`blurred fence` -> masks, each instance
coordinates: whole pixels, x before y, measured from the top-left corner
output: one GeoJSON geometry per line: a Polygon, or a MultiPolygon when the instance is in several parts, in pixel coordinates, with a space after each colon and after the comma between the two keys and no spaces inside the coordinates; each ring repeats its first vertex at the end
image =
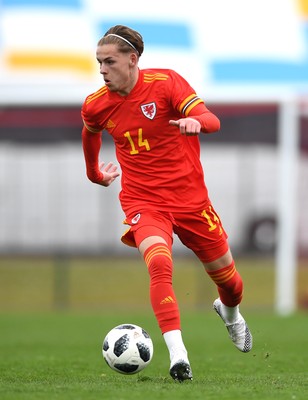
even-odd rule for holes
{"type": "MultiPolygon", "coordinates": [[[[77,310],[113,312],[117,310],[150,310],[149,296],[148,292],[149,280],[147,269],[140,256],[135,252],[136,257],[72,257],[63,255],[51,257],[0,257],[0,313],[4,312],[77,310]]],[[[212,300],[218,295],[214,284],[208,277],[199,261],[194,257],[174,257],[174,286],[180,306],[182,310],[212,310],[212,300]]],[[[274,309],[275,266],[273,258],[255,257],[239,257],[237,261],[237,267],[243,277],[245,288],[243,307],[258,311],[270,311],[274,309]]],[[[296,299],[298,309],[308,309],[308,269],[302,259],[298,268],[296,299]]]]}
{"type": "MultiPolygon", "coordinates": [[[[1,225],[0,230],[0,252],[5,253],[26,253],[99,252],[113,252],[118,250],[121,231],[121,222],[123,218],[117,200],[117,193],[119,189],[119,182],[106,190],[91,184],[86,178],[82,152],[80,146],[72,143],[43,146],[39,145],[35,146],[7,144],[3,144],[0,148],[0,185],[1,189],[0,212],[1,225]]],[[[107,150],[106,158],[110,157],[107,150]]]]}

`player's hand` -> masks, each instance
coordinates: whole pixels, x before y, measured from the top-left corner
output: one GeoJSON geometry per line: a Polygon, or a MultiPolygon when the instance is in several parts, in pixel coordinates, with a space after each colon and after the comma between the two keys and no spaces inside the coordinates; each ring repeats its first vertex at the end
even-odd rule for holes
{"type": "Polygon", "coordinates": [[[105,162],[101,162],[99,166],[100,170],[103,174],[103,178],[102,180],[99,184],[105,187],[108,187],[120,174],[117,170],[117,166],[110,162],[105,166],[105,162]]]}
{"type": "Polygon", "coordinates": [[[192,118],[182,118],[178,120],[171,120],[170,119],[169,124],[174,126],[178,126],[181,134],[189,136],[194,136],[198,135],[201,131],[201,124],[196,119],[192,118]]]}

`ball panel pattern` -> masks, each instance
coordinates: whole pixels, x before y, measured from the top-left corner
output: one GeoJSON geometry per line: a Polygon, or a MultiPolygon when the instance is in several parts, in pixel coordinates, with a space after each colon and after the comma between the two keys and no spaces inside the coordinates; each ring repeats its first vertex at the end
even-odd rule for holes
{"type": "Polygon", "coordinates": [[[103,342],[102,353],[104,359],[110,368],[120,373],[127,374],[134,374],[144,369],[151,361],[153,354],[153,344],[150,335],[142,328],[133,324],[122,324],[112,329],[106,336],[103,342]]]}
{"type": "Polygon", "coordinates": [[[119,338],[119,339],[115,341],[113,350],[115,355],[118,357],[122,354],[129,348],[130,338],[128,334],[124,334],[124,335],[119,338]]]}
{"type": "Polygon", "coordinates": [[[142,342],[137,342],[136,345],[138,349],[140,357],[144,362],[148,362],[149,361],[151,357],[150,348],[142,342]]]}

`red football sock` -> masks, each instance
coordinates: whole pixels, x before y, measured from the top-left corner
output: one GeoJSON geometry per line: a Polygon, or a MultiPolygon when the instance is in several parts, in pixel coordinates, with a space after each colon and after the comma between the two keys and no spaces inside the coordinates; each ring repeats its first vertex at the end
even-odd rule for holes
{"type": "Polygon", "coordinates": [[[173,266],[171,252],[167,245],[163,243],[158,243],[149,247],[144,254],[144,258],[147,265],[150,277],[150,296],[152,307],[160,328],[163,334],[166,332],[173,330],[180,329],[180,316],[177,301],[172,286],[172,278],[173,266]]]}
{"type": "Polygon", "coordinates": [[[215,271],[207,271],[208,274],[217,286],[220,298],[223,304],[229,307],[234,307],[240,303],[242,299],[243,289],[243,283],[240,275],[235,267],[234,260],[229,266],[228,266],[215,271]]]}

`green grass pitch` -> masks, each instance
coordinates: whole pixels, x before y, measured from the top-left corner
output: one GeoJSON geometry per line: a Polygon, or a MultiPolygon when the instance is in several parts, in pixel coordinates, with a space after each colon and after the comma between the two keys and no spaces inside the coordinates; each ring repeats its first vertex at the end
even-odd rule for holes
{"type": "Polygon", "coordinates": [[[1,400],[72,399],[108,399],[112,400],[141,399],[153,400],[188,399],[217,399],[304,400],[308,399],[308,354],[307,315],[301,314],[283,318],[268,314],[253,313],[246,316],[254,336],[254,348],[250,353],[244,354],[238,351],[227,337],[227,332],[220,319],[212,312],[184,312],[182,318],[183,332],[195,379],[191,382],[176,383],[169,376],[169,363],[167,351],[153,317],[148,313],[114,313],[90,314],[83,313],[5,314],[0,315],[0,396],[1,400]],[[125,321],[141,325],[151,334],[154,344],[154,354],[151,364],[139,374],[127,376],[116,373],[109,368],[101,356],[101,346],[104,336],[114,326],[125,321]]]}
{"type": "Polygon", "coordinates": [[[194,376],[193,382],[176,383],[169,377],[169,359],[167,351],[149,304],[147,271],[142,262],[135,258],[117,259],[37,258],[0,258],[0,400],[7,400],[132,400],[199,400],[308,400],[308,336],[307,303],[308,271],[306,259],[301,265],[298,272],[298,296],[301,311],[289,317],[279,317],[273,313],[274,283],[274,268],[272,260],[256,259],[238,260],[237,265],[244,279],[245,285],[244,301],[241,309],[254,335],[254,349],[249,353],[243,354],[234,347],[221,320],[212,310],[212,302],[217,294],[214,286],[205,275],[199,264],[191,259],[177,259],[175,263],[174,283],[182,314],[183,337],[188,350],[194,376]],[[122,323],[135,323],[145,328],[151,335],[154,345],[154,354],[151,364],[139,374],[130,376],[121,375],[111,370],[104,361],[101,354],[102,341],[111,328],[122,323]]]}

